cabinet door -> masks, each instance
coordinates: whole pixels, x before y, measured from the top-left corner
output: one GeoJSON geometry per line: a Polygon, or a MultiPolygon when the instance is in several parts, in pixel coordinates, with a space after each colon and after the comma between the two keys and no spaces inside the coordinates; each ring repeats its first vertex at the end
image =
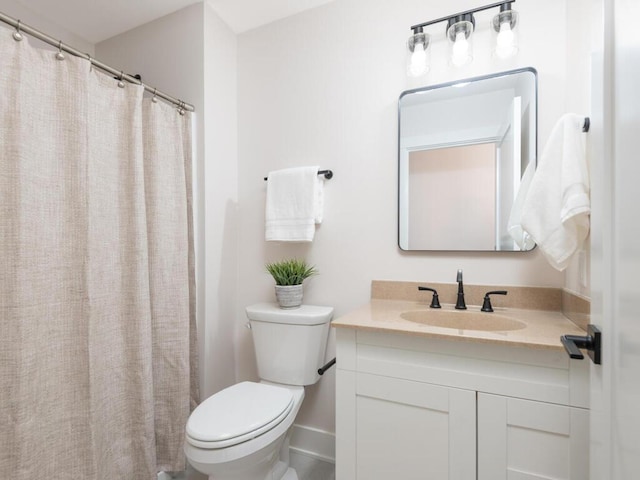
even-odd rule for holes
{"type": "Polygon", "coordinates": [[[476,480],[476,392],[381,376],[358,373],[356,377],[355,402],[356,471],[358,480],[476,480]]]}
{"type": "Polygon", "coordinates": [[[479,393],[478,400],[478,480],[584,480],[588,478],[588,467],[589,417],[588,410],[579,408],[479,393]]]}

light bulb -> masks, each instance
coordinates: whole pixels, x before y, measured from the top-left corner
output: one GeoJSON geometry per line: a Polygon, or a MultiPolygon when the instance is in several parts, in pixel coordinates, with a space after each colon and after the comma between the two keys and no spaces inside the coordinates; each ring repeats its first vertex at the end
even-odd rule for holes
{"type": "Polygon", "coordinates": [[[495,45],[494,54],[500,58],[506,58],[515,55],[518,51],[517,32],[514,30],[517,24],[518,18],[518,13],[509,9],[504,9],[497,15],[493,17],[492,22],[493,29],[497,34],[495,40],[495,45]]]}
{"type": "Polygon", "coordinates": [[[452,57],[451,62],[456,66],[461,66],[465,64],[469,61],[469,43],[467,39],[464,30],[456,33],[455,41],[452,48],[452,57]]]}
{"type": "Polygon", "coordinates": [[[410,68],[410,72],[412,76],[418,76],[422,75],[427,72],[427,55],[423,43],[418,43],[414,45],[414,50],[411,56],[410,68]]]}
{"type": "Polygon", "coordinates": [[[516,52],[515,41],[514,43],[515,38],[514,33],[511,28],[510,22],[507,21],[500,24],[500,29],[496,39],[496,53],[500,58],[504,58],[508,57],[512,55],[516,52]]]}

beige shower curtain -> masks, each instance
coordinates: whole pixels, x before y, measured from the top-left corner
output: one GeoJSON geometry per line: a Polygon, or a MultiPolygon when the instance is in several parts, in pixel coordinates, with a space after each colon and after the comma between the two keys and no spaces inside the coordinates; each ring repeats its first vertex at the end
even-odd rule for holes
{"type": "Polygon", "coordinates": [[[190,114],[181,116],[173,106],[143,98],[143,88],[130,84],[120,89],[116,80],[91,68],[88,61],[68,55],[60,62],[54,52],[13,40],[10,28],[0,28],[0,478],[15,480],[93,479],[126,480],[153,479],[158,470],[180,471],[184,466],[182,447],[186,420],[197,399],[194,300],[194,265],[191,216],[191,151],[190,114]]]}

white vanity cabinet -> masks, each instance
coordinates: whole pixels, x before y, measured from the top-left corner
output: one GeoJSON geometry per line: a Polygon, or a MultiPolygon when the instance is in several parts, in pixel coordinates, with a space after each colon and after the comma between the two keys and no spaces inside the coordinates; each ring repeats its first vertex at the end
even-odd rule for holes
{"type": "Polygon", "coordinates": [[[588,362],[572,360],[560,349],[543,349],[469,341],[460,341],[348,328],[337,328],[336,480],[549,480],[584,480],[588,478],[588,362]]]}

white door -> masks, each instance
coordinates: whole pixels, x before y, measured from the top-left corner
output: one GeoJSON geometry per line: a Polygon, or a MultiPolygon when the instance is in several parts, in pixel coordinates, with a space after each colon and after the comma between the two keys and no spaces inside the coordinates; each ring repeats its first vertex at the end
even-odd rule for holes
{"type": "Polygon", "coordinates": [[[603,337],[603,365],[591,367],[591,480],[626,480],[638,477],[640,470],[640,185],[640,38],[636,24],[640,16],[640,3],[636,0],[595,0],[602,14],[600,30],[592,59],[592,129],[589,137],[591,146],[592,186],[592,322],[601,326],[603,337]]]}

